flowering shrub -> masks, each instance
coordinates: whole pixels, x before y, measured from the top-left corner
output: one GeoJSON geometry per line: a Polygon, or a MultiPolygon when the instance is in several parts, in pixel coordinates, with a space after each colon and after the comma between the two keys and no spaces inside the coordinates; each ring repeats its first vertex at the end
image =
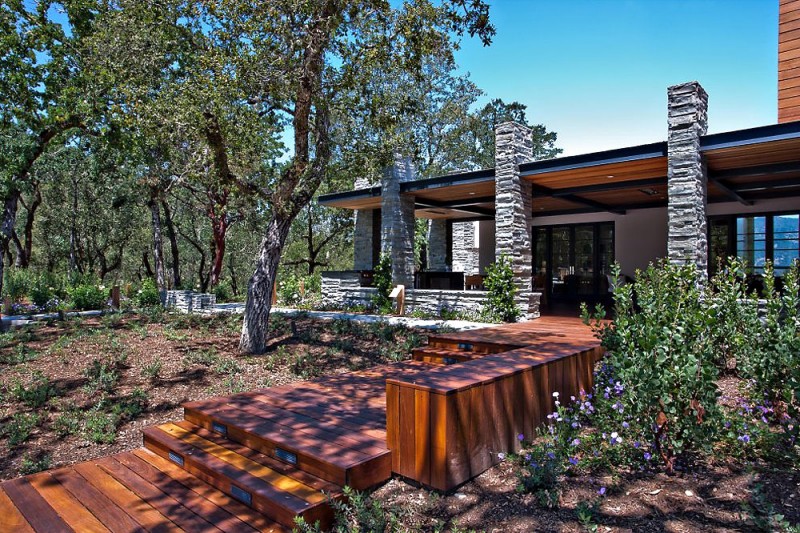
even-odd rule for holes
{"type": "Polygon", "coordinates": [[[107,300],[106,291],[100,286],[92,284],[81,284],[71,288],[69,292],[71,302],[74,309],[83,310],[100,310],[106,307],[107,300]]]}
{"type": "MultiPolygon", "coordinates": [[[[637,274],[637,283],[618,287],[614,293],[614,326],[600,321],[604,313],[596,314],[593,326],[607,352],[606,361],[617,377],[629,390],[619,399],[619,405],[626,410],[639,442],[650,444],[669,472],[673,470],[676,458],[692,451],[710,451],[721,425],[722,414],[718,404],[719,391],[717,385],[718,369],[715,363],[716,350],[710,330],[716,318],[711,307],[707,305],[697,269],[694,265],[680,266],[663,262],[637,274]]],[[[584,320],[589,322],[589,314],[584,307],[584,320]]],[[[615,275],[619,275],[619,267],[615,265],[615,275]]]]}

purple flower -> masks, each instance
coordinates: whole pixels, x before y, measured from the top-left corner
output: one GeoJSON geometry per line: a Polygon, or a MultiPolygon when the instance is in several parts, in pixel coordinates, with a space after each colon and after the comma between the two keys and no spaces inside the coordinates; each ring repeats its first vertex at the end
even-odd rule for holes
{"type": "Polygon", "coordinates": [[[517,437],[520,442],[522,442],[524,440],[524,436],[523,434],[519,434],[517,437]]]}
{"type": "Polygon", "coordinates": [[[738,437],[738,440],[746,444],[750,442],[750,438],[748,434],[745,434],[738,437]]]}
{"type": "Polygon", "coordinates": [[[641,445],[639,441],[636,441],[633,443],[634,447],[638,449],[641,445]]]}
{"type": "Polygon", "coordinates": [[[499,460],[505,460],[506,454],[502,452],[501,452],[497,454],[499,460]]]}
{"type": "Polygon", "coordinates": [[[575,467],[578,463],[578,459],[574,457],[570,457],[569,460],[570,464],[574,465],[575,467]]]}
{"type": "Polygon", "coordinates": [[[649,452],[645,452],[644,455],[644,459],[647,461],[649,461],[651,458],[652,457],[650,453],[649,452]]]}
{"type": "Polygon", "coordinates": [[[605,496],[606,492],[606,487],[602,487],[598,490],[598,494],[601,496],[605,496]]]}
{"type": "Polygon", "coordinates": [[[555,454],[552,452],[548,452],[547,455],[549,459],[554,460],[555,458],[555,454]]]}
{"type": "Polygon", "coordinates": [[[579,438],[575,438],[571,443],[573,447],[575,446],[579,446],[581,442],[579,438]]]}
{"type": "Polygon", "coordinates": [[[627,422],[623,422],[622,425],[622,427],[626,429],[629,428],[629,423],[627,422]]]}

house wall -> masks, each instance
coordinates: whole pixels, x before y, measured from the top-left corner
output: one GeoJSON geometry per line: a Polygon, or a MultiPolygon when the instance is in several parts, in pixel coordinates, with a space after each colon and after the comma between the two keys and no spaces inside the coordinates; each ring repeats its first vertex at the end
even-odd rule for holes
{"type": "Polygon", "coordinates": [[[667,246],[667,208],[655,208],[628,211],[627,215],[616,215],[608,213],[598,213],[540,217],[534,217],[533,226],[543,226],[563,224],[575,224],[613,221],[615,225],[615,257],[622,267],[622,273],[629,276],[633,276],[636,270],[646,268],[651,261],[666,256],[667,246]],[[647,231],[642,230],[647,227],[647,231]]]}
{"type": "MultiPolygon", "coordinates": [[[[623,274],[633,277],[636,270],[646,268],[650,262],[666,256],[667,228],[667,208],[662,208],[630,210],[626,215],[617,215],[606,213],[581,214],[544,217],[534,217],[533,226],[587,223],[613,221],[615,225],[615,255],[622,268],[623,274]]],[[[737,202],[713,203],[708,205],[708,217],[733,214],[762,213],[800,210],[800,197],[790,197],[778,199],[761,200],[748,207],[737,202]]]]}

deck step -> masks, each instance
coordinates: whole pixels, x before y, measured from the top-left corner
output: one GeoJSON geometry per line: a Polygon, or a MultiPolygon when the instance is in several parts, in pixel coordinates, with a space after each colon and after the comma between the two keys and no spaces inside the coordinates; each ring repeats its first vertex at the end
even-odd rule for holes
{"type": "Polygon", "coordinates": [[[247,450],[235,443],[227,443],[222,437],[209,435],[203,428],[184,422],[180,424],[169,423],[144,429],[145,448],[216,488],[232,498],[256,510],[284,526],[292,527],[296,516],[302,516],[309,524],[318,521],[326,528],[332,520],[332,511],[328,499],[341,497],[341,488],[304,472],[298,472],[252,450],[247,450]]]}
{"type": "Polygon", "coordinates": [[[476,359],[484,356],[486,354],[458,351],[448,349],[423,346],[412,350],[412,360],[438,365],[448,365],[476,359]]]}
{"type": "Polygon", "coordinates": [[[426,347],[464,353],[470,353],[484,355],[499,353],[511,350],[521,346],[500,342],[479,341],[463,340],[456,337],[432,335],[428,337],[428,342],[426,347]]]}
{"type": "Polygon", "coordinates": [[[245,446],[270,458],[292,466],[300,470],[339,486],[347,485],[357,490],[363,490],[389,479],[391,475],[391,453],[386,447],[385,442],[366,433],[358,433],[321,418],[317,418],[269,403],[269,399],[260,395],[237,395],[184,404],[184,418],[188,422],[245,446]]]}

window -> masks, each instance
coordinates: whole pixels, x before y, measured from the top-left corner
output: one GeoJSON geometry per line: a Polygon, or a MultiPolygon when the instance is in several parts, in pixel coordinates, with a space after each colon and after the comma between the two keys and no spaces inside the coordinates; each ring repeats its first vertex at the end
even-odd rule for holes
{"type": "Polygon", "coordinates": [[[782,276],[795,260],[800,258],[800,214],[796,213],[747,216],[729,216],[712,218],[709,227],[710,270],[712,274],[716,271],[719,262],[731,255],[735,255],[745,260],[750,271],[755,274],[763,274],[767,260],[773,263],[776,275],[782,276]]]}

